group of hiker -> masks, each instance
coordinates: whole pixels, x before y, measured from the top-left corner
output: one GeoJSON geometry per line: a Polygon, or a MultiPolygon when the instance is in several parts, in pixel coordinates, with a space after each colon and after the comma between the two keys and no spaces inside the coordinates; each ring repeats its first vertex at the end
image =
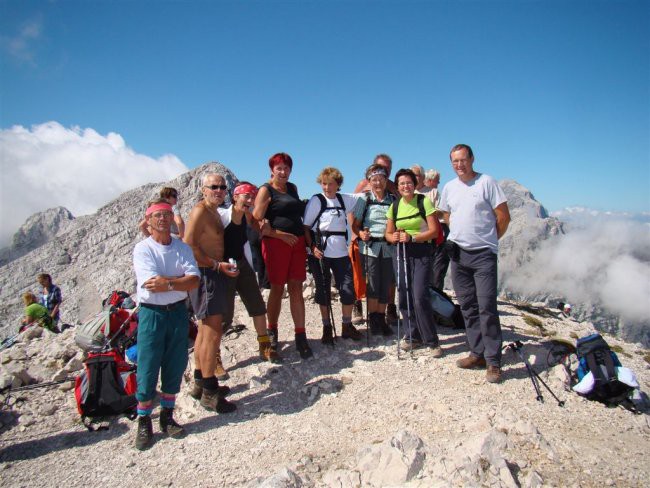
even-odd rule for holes
{"type": "Polygon", "coordinates": [[[24,315],[19,331],[20,332],[34,325],[40,326],[52,332],[57,333],[61,332],[58,326],[60,315],[60,306],[62,301],[62,297],[60,288],[52,282],[51,276],[45,272],[38,275],[37,280],[41,288],[38,295],[30,291],[23,293],[22,298],[25,306],[24,315]]]}
{"type": "Polygon", "coordinates": [[[206,409],[226,414],[237,407],[226,399],[230,389],[218,382],[227,376],[219,354],[224,322],[232,319],[236,291],[240,296],[256,328],[260,356],[265,360],[279,363],[278,324],[285,287],[288,293],[297,351],[303,360],[313,355],[306,333],[303,283],[306,278],[306,262],[314,280],[322,322],[322,343],[332,344],[336,333],[332,309],[331,280],[333,275],[341,304],[341,338],[359,340],[363,337],[353,324],[352,315],[359,293],[354,283],[365,281],[369,332],[376,335],[392,335],[390,307],[397,292],[399,310],[402,318],[404,349],[429,348],[432,357],[443,357],[428,293],[431,284],[441,287],[450,257],[452,281],[465,322],[470,354],[456,363],[461,368],[487,367],[486,381],[500,382],[501,331],[496,306],[497,241],[506,231],[510,219],[505,195],[492,177],[473,171],[474,156],[470,147],[461,143],[450,150],[450,160],[457,177],[438,192],[439,173],[420,168],[400,169],[391,181],[392,160],[385,154],[378,155],[353,193],[339,193],[344,177],[337,168],[325,167],[316,178],[323,191],[305,202],[300,199],[297,187],[289,179],[294,165],[290,155],[278,152],[269,159],[270,179],[259,188],[243,181],[232,190],[232,206],[221,208],[229,191],[224,175],[213,173],[202,175],[201,188],[202,199],[192,208],[186,225],[175,208],[178,195],[173,188],[147,206],[141,228],[147,237],[136,245],[133,256],[139,302],[137,399],[138,427],[135,447],[146,450],[153,442],[151,415],[157,380],[161,373],[160,430],[175,438],[185,433],[173,417],[175,400],[188,359],[188,296],[199,327],[194,346],[194,378],[190,393],[206,409]],[[261,235],[261,251],[270,290],[265,304],[251,262],[247,227],[261,235]],[[356,237],[357,255],[349,253],[350,227],[356,237]],[[353,260],[362,257],[361,279],[353,271],[353,260]]]}

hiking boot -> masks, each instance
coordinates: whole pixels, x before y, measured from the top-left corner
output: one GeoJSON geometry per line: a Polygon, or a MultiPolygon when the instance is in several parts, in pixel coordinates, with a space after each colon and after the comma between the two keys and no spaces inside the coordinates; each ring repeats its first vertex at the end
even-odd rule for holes
{"type": "Polygon", "coordinates": [[[470,354],[470,355],[464,358],[457,360],[456,363],[457,367],[464,369],[482,368],[486,366],[486,362],[483,357],[475,356],[470,354]]]}
{"type": "Polygon", "coordinates": [[[441,347],[439,346],[429,346],[430,350],[431,357],[435,358],[439,358],[443,357],[444,353],[441,347]]]}
{"type": "Polygon", "coordinates": [[[161,432],[173,438],[181,438],[185,436],[186,432],[181,425],[176,422],[173,417],[173,409],[169,408],[162,408],[159,419],[160,428],[161,432]]]}
{"type": "Polygon", "coordinates": [[[300,355],[302,359],[306,359],[313,356],[313,353],[309,345],[305,332],[295,334],[295,340],[296,348],[300,355]]]}
{"type": "Polygon", "coordinates": [[[383,314],[378,314],[378,322],[380,323],[381,331],[382,335],[386,337],[391,336],[394,334],[392,327],[388,324],[386,320],[386,316],[383,314]]]}
{"type": "Polygon", "coordinates": [[[334,345],[333,329],[331,325],[327,326],[323,326],[323,331],[321,341],[322,344],[327,345],[334,345]]]}
{"type": "Polygon", "coordinates": [[[141,450],[141,451],[150,448],[153,443],[153,436],[152,421],[150,415],[145,415],[143,416],[138,416],[138,423],[136,439],[135,445],[136,449],[141,450]]]}
{"type": "MultiPolygon", "coordinates": [[[[203,387],[201,381],[202,380],[195,380],[194,384],[191,389],[189,393],[191,397],[197,400],[201,399],[203,391],[203,387]]],[[[220,385],[217,389],[218,393],[221,397],[225,397],[229,395],[231,390],[229,386],[224,385],[220,385]]]]}
{"type": "Polygon", "coordinates": [[[380,313],[374,312],[369,315],[369,324],[368,326],[372,335],[382,335],[382,319],[385,317],[380,313]]]}
{"type": "Polygon", "coordinates": [[[486,381],[490,383],[497,383],[501,382],[502,378],[501,368],[498,366],[488,365],[486,373],[486,381]]]}
{"type": "Polygon", "coordinates": [[[352,323],[355,324],[360,324],[364,322],[363,308],[362,301],[357,299],[354,303],[352,313],[353,318],[352,323]]]}
{"type": "Polygon", "coordinates": [[[230,402],[219,394],[219,389],[211,390],[204,388],[200,403],[206,410],[215,411],[219,413],[229,413],[235,411],[237,407],[234,403],[230,402]]]}
{"type": "Polygon", "coordinates": [[[354,341],[359,341],[363,339],[363,335],[351,324],[342,324],[341,337],[345,339],[351,339],[354,341]]]}
{"type": "Polygon", "coordinates": [[[407,352],[418,349],[419,349],[425,346],[419,341],[415,340],[410,341],[405,339],[406,340],[403,340],[400,347],[403,351],[407,351],[407,352]]]}
{"type": "Polygon", "coordinates": [[[215,374],[216,378],[220,381],[223,381],[229,378],[229,375],[225,369],[224,369],[222,361],[220,351],[217,356],[217,358],[215,370],[215,374]]]}
{"type": "Polygon", "coordinates": [[[262,359],[269,362],[274,363],[281,363],[282,359],[281,358],[270,342],[263,342],[265,343],[259,342],[259,354],[262,359]]]}
{"type": "Polygon", "coordinates": [[[393,323],[397,321],[398,319],[397,311],[396,306],[395,304],[388,304],[386,310],[385,318],[388,323],[393,323]]]}

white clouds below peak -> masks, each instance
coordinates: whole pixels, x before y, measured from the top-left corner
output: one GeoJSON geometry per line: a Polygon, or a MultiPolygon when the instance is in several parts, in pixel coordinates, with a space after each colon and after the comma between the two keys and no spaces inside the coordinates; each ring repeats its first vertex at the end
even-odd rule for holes
{"type": "Polygon", "coordinates": [[[136,152],[128,146],[120,135],[112,132],[104,136],[91,128],[82,129],[78,127],[66,128],[55,121],[28,127],[18,126],[0,130],[0,161],[1,165],[0,184],[0,247],[8,245],[14,232],[32,214],[52,207],[65,206],[76,216],[94,212],[98,208],[125,191],[147,183],[170,180],[189,169],[175,155],[164,155],[157,159],[136,152]]]}

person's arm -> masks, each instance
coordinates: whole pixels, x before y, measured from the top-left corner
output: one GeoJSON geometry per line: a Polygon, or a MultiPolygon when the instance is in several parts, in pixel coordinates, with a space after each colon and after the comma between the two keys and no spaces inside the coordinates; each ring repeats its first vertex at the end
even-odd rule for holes
{"type": "Polygon", "coordinates": [[[445,224],[449,225],[450,221],[450,212],[441,211],[443,222],[444,220],[445,224]]]}
{"type": "MultiPolygon", "coordinates": [[[[385,236],[386,241],[392,244],[397,244],[399,241],[401,232],[396,229],[395,222],[390,218],[388,218],[386,227],[385,236]]],[[[393,207],[388,207],[391,208],[393,207]]]]}
{"type": "Polygon", "coordinates": [[[496,219],[497,236],[499,240],[506,232],[510,222],[510,216],[508,207],[507,202],[503,202],[494,209],[494,212],[496,219]]]}
{"type": "Polygon", "coordinates": [[[143,287],[150,292],[185,291],[189,291],[198,287],[200,282],[200,277],[192,274],[193,275],[185,275],[181,277],[170,277],[157,275],[149,279],[145,282],[143,287]]]}
{"type": "Polygon", "coordinates": [[[142,233],[145,237],[149,237],[151,234],[149,231],[149,227],[146,219],[144,219],[140,222],[139,227],[139,228],[142,233]]]}
{"type": "Polygon", "coordinates": [[[354,193],[361,193],[369,190],[371,188],[367,179],[364,179],[359,182],[355,188],[354,193]]]}
{"type": "Polygon", "coordinates": [[[267,187],[262,186],[259,190],[255,200],[254,206],[252,214],[255,219],[259,221],[263,220],[267,210],[269,204],[271,200],[271,195],[267,187]]]}
{"type": "Polygon", "coordinates": [[[174,220],[178,229],[179,233],[179,237],[182,239],[184,238],[185,226],[184,221],[181,215],[179,214],[174,216],[174,220]]]}

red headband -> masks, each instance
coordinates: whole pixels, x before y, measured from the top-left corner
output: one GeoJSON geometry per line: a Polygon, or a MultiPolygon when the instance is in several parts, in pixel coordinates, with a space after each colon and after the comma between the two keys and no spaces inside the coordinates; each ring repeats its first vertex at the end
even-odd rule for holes
{"type": "Polygon", "coordinates": [[[258,189],[255,185],[249,184],[241,184],[236,186],[234,190],[233,195],[246,194],[251,194],[254,196],[258,193],[258,189]]]}
{"type": "Polygon", "coordinates": [[[156,203],[147,208],[145,215],[145,216],[149,216],[153,213],[157,211],[163,211],[174,212],[172,211],[172,207],[170,204],[166,203],[156,203]]]}

